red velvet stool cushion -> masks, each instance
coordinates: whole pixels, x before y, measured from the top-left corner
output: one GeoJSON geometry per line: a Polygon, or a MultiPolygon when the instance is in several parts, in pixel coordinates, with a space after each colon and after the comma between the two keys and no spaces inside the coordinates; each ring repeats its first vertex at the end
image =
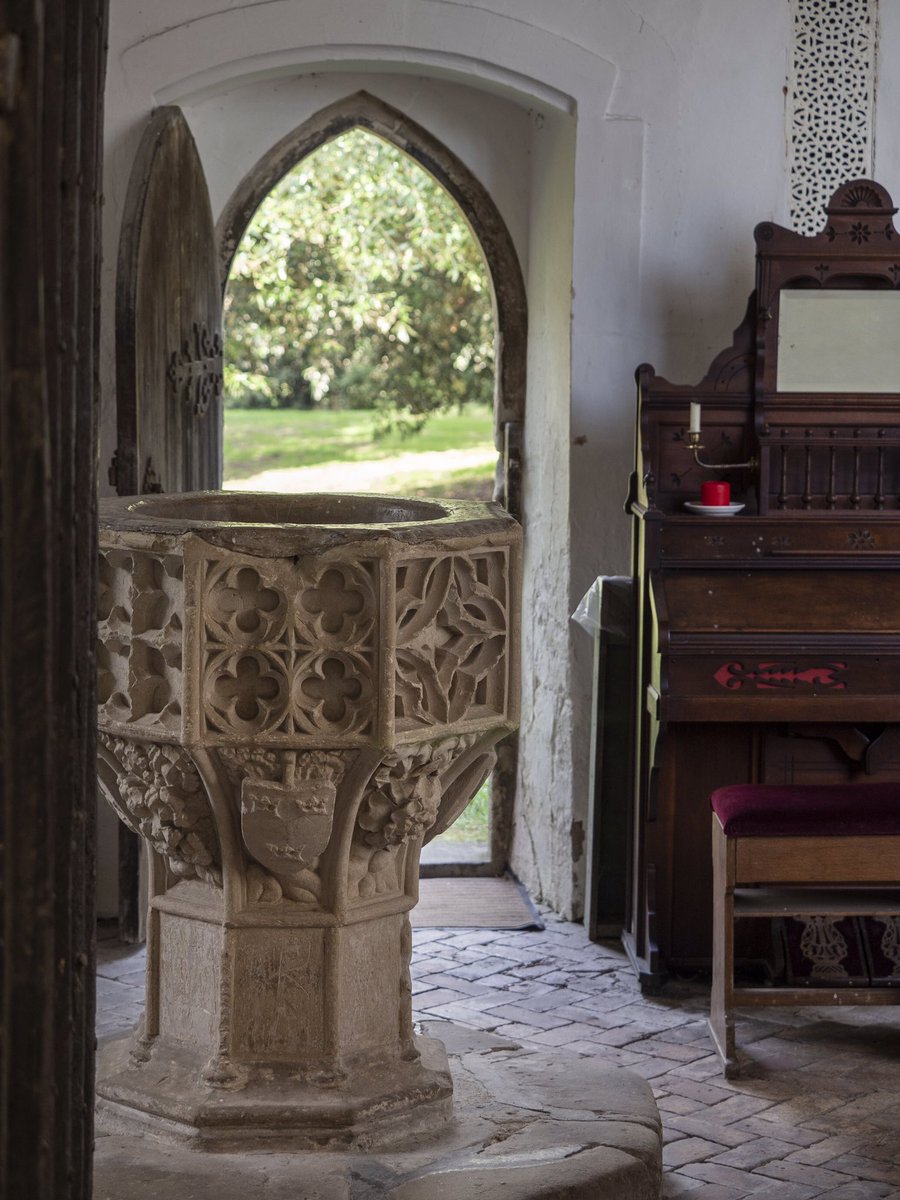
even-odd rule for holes
{"type": "Polygon", "coordinates": [[[796,785],[739,784],[719,788],[711,794],[710,802],[727,836],[740,837],[767,836],[888,836],[900,834],[900,783],[868,783],[864,784],[796,785]]]}

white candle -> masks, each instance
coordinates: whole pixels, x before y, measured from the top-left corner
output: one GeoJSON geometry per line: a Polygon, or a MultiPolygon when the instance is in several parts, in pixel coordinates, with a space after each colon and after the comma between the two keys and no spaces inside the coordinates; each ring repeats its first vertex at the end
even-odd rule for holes
{"type": "Polygon", "coordinates": [[[696,402],[690,402],[690,415],[689,432],[693,434],[699,434],[701,431],[701,405],[696,402]]]}

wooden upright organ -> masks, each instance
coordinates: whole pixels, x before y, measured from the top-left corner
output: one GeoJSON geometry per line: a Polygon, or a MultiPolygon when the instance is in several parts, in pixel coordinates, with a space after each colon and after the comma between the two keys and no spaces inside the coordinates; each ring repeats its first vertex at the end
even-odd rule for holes
{"type": "MultiPolygon", "coordinates": [[[[634,801],[625,944],[646,987],[657,986],[669,968],[687,970],[709,965],[711,933],[710,791],[721,785],[743,782],[900,781],[900,238],[890,197],[881,185],[864,179],[840,187],[827,207],[825,231],[810,238],[767,222],[756,227],[757,285],[731,347],[719,354],[698,386],[673,385],[646,366],[639,367],[636,461],[628,504],[634,527],[635,628],[634,801]],[[727,513],[690,510],[703,480],[728,480],[734,502],[727,513]],[[690,434],[690,404],[699,405],[700,433],[690,434]]],[[[889,974],[890,962],[869,968],[889,974]]]]}

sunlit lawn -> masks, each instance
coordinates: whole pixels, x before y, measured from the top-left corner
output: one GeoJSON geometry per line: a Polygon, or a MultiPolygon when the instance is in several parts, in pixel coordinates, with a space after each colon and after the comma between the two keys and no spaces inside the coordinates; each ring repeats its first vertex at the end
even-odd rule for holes
{"type": "Polygon", "coordinates": [[[225,410],[225,487],[291,492],[369,492],[417,497],[449,497],[490,500],[497,458],[493,443],[491,407],[468,405],[461,411],[433,415],[421,431],[405,436],[395,433],[377,438],[371,411],[225,410]]]}
{"type": "Polygon", "coordinates": [[[396,432],[376,439],[372,412],[364,410],[327,411],[317,410],[226,409],[224,424],[224,473],[226,479],[243,479],[267,470],[309,466],[335,461],[346,463],[387,459],[412,453],[466,449],[492,445],[492,413],[488,406],[466,405],[463,410],[433,415],[420,432],[403,437],[396,432]]]}
{"type": "Polygon", "coordinates": [[[487,780],[458,819],[441,837],[446,841],[489,844],[490,780],[487,780]]]}

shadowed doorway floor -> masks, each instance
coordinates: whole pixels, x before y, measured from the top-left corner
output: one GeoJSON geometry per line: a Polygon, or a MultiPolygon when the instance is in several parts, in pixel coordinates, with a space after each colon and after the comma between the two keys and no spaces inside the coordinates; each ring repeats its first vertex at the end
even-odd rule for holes
{"type": "Polygon", "coordinates": [[[497,878],[438,878],[420,879],[419,902],[409,915],[414,928],[455,928],[513,930],[544,930],[544,924],[524,887],[510,876],[497,878]]]}

